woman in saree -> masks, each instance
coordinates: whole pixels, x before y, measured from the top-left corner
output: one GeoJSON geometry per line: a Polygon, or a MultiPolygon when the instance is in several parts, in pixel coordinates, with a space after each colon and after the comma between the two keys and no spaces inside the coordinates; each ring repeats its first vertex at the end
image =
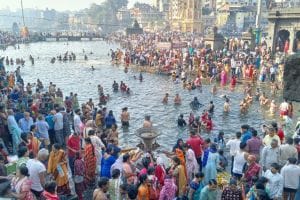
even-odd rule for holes
{"type": "Polygon", "coordinates": [[[32,130],[28,133],[27,137],[28,141],[28,148],[30,152],[32,152],[35,157],[36,157],[40,148],[41,143],[37,137],[35,137],[34,130],[32,130]]]}
{"type": "Polygon", "coordinates": [[[172,174],[175,180],[176,180],[176,184],[178,189],[177,191],[177,195],[178,197],[182,197],[185,194],[186,190],[187,180],[185,172],[185,166],[183,166],[179,158],[177,157],[173,157],[172,162],[173,160],[173,165],[171,169],[172,169],[172,174]]]}
{"type": "Polygon", "coordinates": [[[183,147],[184,143],[182,139],[178,139],[176,145],[173,147],[173,151],[175,154],[180,160],[182,165],[185,166],[185,156],[183,147]]]}
{"type": "Polygon", "coordinates": [[[49,157],[48,166],[48,173],[50,173],[53,177],[56,182],[57,186],[57,193],[60,195],[69,195],[70,193],[69,183],[68,176],[68,169],[67,164],[66,155],[60,144],[56,143],[52,146],[52,150],[49,157]]]}
{"type": "Polygon", "coordinates": [[[90,138],[88,137],[89,138],[85,138],[84,156],[85,170],[85,178],[87,185],[93,185],[95,182],[95,177],[96,163],[97,159],[95,154],[95,150],[90,138]]]}

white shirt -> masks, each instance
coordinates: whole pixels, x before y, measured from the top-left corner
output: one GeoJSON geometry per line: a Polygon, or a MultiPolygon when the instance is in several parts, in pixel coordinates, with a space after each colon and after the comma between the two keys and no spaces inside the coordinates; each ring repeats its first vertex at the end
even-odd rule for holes
{"type": "Polygon", "coordinates": [[[46,169],[43,163],[42,164],[39,160],[33,159],[29,159],[26,164],[30,176],[29,178],[32,182],[31,189],[39,192],[44,190],[43,189],[43,188],[40,181],[39,174],[43,172],[46,172],[46,169]]]}
{"type": "Polygon", "coordinates": [[[81,131],[80,132],[80,127],[81,123],[82,123],[79,115],[75,114],[74,117],[74,128],[76,133],[80,133],[81,131]]]}
{"type": "Polygon", "coordinates": [[[269,194],[271,199],[282,197],[283,185],[283,179],[282,175],[278,173],[274,174],[270,171],[272,170],[267,170],[265,174],[264,175],[268,180],[267,188],[268,188],[270,192],[269,194]]]}
{"type": "Polygon", "coordinates": [[[235,156],[234,158],[233,167],[233,173],[239,174],[242,175],[243,173],[243,168],[246,162],[245,156],[245,152],[238,151],[235,156]]]}
{"type": "Polygon", "coordinates": [[[285,188],[294,189],[298,189],[299,183],[300,171],[300,167],[296,165],[290,164],[286,165],[281,169],[281,174],[283,178],[283,185],[285,188]]]}
{"type": "Polygon", "coordinates": [[[281,111],[287,111],[289,106],[290,105],[286,102],[282,102],[284,103],[281,103],[280,108],[281,111]]]}
{"type": "Polygon", "coordinates": [[[238,151],[240,150],[240,146],[241,140],[239,139],[230,139],[226,144],[226,146],[230,148],[230,154],[231,156],[235,156],[238,151]]]}

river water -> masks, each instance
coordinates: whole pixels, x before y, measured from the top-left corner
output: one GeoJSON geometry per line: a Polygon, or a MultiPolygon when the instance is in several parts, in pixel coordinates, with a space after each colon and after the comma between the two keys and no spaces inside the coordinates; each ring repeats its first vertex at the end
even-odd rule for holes
{"type": "MultiPolygon", "coordinates": [[[[227,138],[233,136],[235,132],[240,130],[240,126],[246,123],[260,131],[261,125],[269,121],[273,120],[267,113],[260,108],[258,102],[254,102],[247,114],[243,115],[239,113],[239,104],[243,96],[241,87],[234,92],[219,89],[218,94],[214,96],[210,93],[211,86],[204,85],[202,93],[198,90],[189,91],[182,89],[182,84],[174,84],[168,76],[152,74],[144,74],[144,82],[133,79],[134,75],[138,76],[138,72],[134,70],[124,73],[124,66],[112,66],[108,54],[109,50],[118,48],[119,46],[115,44],[108,44],[102,41],[89,41],[85,42],[71,42],[67,44],[63,42],[49,42],[21,45],[20,49],[16,50],[10,47],[1,54],[7,56],[14,58],[22,58],[26,60],[25,67],[21,67],[21,74],[25,82],[36,82],[38,77],[47,88],[51,81],[67,95],[71,92],[78,93],[80,102],[86,102],[89,98],[93,98],[93,102],[98,103],[97,90],[97,85],[100,84],[104,87],[105,94],[110,93],[111,99],[107,105],[108,109],[113,110],[120,128],[120,115],[122,107],[128,107],[131,115],[130,126],[129,130],[119,130],[120,134],[120,145],[124,147],[132,147],[139,143],[140,139],[135,134],[135,130],[141,127],[145,115],[149,114],[154,124],[159,130],[161,134],[157,140],[163,149],[170,149],[175,143],[178,138],[188,138],[188,130],[177,128],[177,119],[180,114],[184,114],[186,121],[191,110],[189,103],[196,95],[202,104],[208,105],[209,101],[213,99],[215,106],[215,112],[213,116],[213,121],[214,127],[213,134],[217,134],[219,130],[223,130],[227,138]],[[51,57],[55,57],[60,54],[64,54],[67,50],[76,53],[77,61],[50,63],[51,57]],[[120,93],[112,93],[112,84],[115,79],[118,82],[123,81],[129,86],[132,91],[130,96],[120,93]],[[224,99],[219,96],[224,94],[229,95],[231,102],[231,111],[227,116],[223,112],[224,99]],[[178,106],[173,106],[173,100],[176,93],[179,93],[182,99],[182,105],[178,106]],[[167,91],[170,94],[169,105],[162,105],[162,98],[167,91]],[[29,60],[30,53],[35,59],[35,65],[32,66],[29,60]],[[83,48],[88,56],[89,60],[85,62],[84,57],[83,48]],[[95,66],[95,72],[90,69],[91,65],[95,66]],[[88,53],[92,51],[92,56],[88,53]]],[[[7,71],[13,71],[16,67],[6,66],[7,71]]],[[[204,108],[194,112],[198,116],[204,108]]],[[[203,137],[208,137],[205,133],[203,137]]]]}

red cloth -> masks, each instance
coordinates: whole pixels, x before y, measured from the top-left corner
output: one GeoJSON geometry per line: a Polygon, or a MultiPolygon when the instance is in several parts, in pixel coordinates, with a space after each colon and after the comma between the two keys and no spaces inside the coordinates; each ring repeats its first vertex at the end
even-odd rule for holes
{"type": "Polygon", "coordinates": [[[212,121],[211,120],[207,120],[206,123],[206,129],[209,131],[211,131],[213,127],[212,121]]]}
{"type": "Polygon", "coordinates": [[[155,169],[155,175],[157,178],[160,185],[161,186],[165,185],[164,184],[165,175],[165,171],[162,167],[161,165],[157,165],[155,169]]]}
{"type": "Polygon", "coordinates": [[[186,143],[190,145],[195,154],[195,157],[198,158],[202,156],[202,145],[204,145],[204,140],[199,136],[198,136],[194,135],[196,136],[191,136],[187,141],[186,143]]]}
{"type": "MultiPolygon", "coordinates": [[[[73,135],[71,135],[70,138],[69,138],[67,143],[68,147],[69,147],[77,151],[81,150],[80,149],[80,137],[76,137],[73,135]]],[[[75,157],[75,155],[76,153],[69,149],[68,150],[68,156],[71,157],[75,157]]]]}
{"type": "Polygon", "coordinates": [[[282,145],[285,135],[284,137],[284,133],[282,129],[278,129],[277,135],[279,136],[281,143],[282,145]]]}

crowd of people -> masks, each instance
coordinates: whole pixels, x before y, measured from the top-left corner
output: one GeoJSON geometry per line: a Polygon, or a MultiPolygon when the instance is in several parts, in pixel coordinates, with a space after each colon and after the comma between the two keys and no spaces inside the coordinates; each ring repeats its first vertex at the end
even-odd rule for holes
{"type": "MultiPolygon", "coordinates": [[[[187,123],[181,114],[178,120],[178,126],[188,126],[190,137],[185,141],[179,138],[175,146],[167,151],[152,151],[144,152],[136,148],[124,149],[120,148],[117,122],[119,118],[123,127],[130,127],[130,114],[126,106],[119,117],[114,116],[113,110],[98,106],[91,98],[85,103],[79,104],[77,94],[72,92],[67,95],[51,81],[47,89],[38,78],[37,83],[25,85],[18,67],[16,72],[7,74],[3,62],[0,66],[1,74],[0,84],[1,94],[0,117],[0,136],[2,140],[0,147],[0,197],[29,200],[36,199],[62,199],[76,193],[78,199],[113,200],[172,200],[176,199],[207,200],[221,199],[226,200],[257,199],[290,200],[295,199],[299,186],[300,168],[297,164],[300,157],[300,119],[297,123],[296,128],[292,127],[293,105],[285,100],[280,106],[276,105],[277,90],[282,89],[283,55],[279,51],[274,55],[263,45],[255,50],[254,54],[247,52],[247,47],[232,40],[225,45],[224,49],[216,51],[204,47],[204,40],[196,42],[193,36],[187,35],[188,47],[168,50],[156,48],[156,42],[180,40],[182,35],[166,33],[164,34],[148,34],[126,38],[129,48],[124,53],[119,49],[110,53],[113,63],[123,63],[127,69],[134,64],[152,67],[158,66],[165,70],[175,70],[172,80],[176,83],[182,81],[183,87],[189,90],[201,88],[203,80],[212,85],[212,94],[217,93],[217,83],[222,88],[229,88],[233,93],[237,83],[244,84],[245,97],[240,104],[241,113],[246,114],[253,101],[258,101],[263,109],[268,109],[273,116],[280,116],[280,120],[262,126],[262,130],[256,130],[249,124],[242,125],[240,131],[235,132],[235,138],[225,139],[224,134],[233,134],[220,131],[213,140],[210,133],[214,129],[212,120],[215,107],[212,100],[201,116],[195,116],[191,113],[187,123]],[[254,93],[257,83],[266,84],[267,89],[270,88],[270,100],[260,88],[254,93]],[[12,155],[17,155],[17,160],[12,160],[12,155]]],[[[98,84],[99,105],[104,105],[109,99],[109,95],[104,95],[102,86],[98,84]]],[[[129,87],[124,83],[119,84],[115,81],[112,86],[113,91],[129,92],[129,87]]],[[[204,107],[196,97],[190,104],[192,110],[204,107]]],[[[230,112],[230,97],[224,96],[224,112],[230,112]]],[[[147,128],[153,127],[150,116],[146,116],[142,127],[147,128]]],[[[176,93],[174,104],[181,105],[181,97],[176,93]]],[[[168,93],[163,98],[162,103],[169,104],[168,93]]],[[[143,80],[142,73],[138,79],[143,80]]]]}

